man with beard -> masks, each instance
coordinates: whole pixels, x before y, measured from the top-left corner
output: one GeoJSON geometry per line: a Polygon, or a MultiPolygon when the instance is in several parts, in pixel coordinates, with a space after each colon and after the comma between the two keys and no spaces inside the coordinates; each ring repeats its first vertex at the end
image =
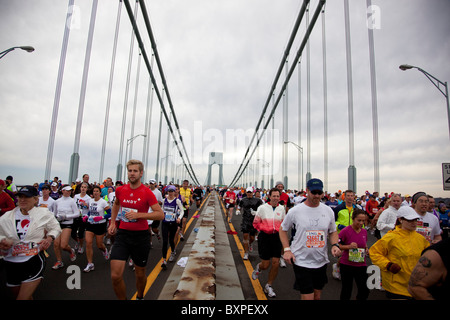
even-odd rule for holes
{"type": "Polygon", "coordinates": [[[109,235],[116,235],[114,244],[111,251],[111,277],[114,290],[118,299],[126,300],[126,289],[123,274],[126,262],[130,256],[133,261],[135,266],[135,270],[137,293],[137,299],[142,300],[147,280],[145,272],[149,251],[151,246],[150,241],[151,235],[149,231],[147,220],[163,220],[164,214],[155,196],[151,190],[141,183],[141,179],[143,175],[143,162],[136,160],[130,160],[127,164],[127,170],[129,183],[116,189],[116,198],[112,210],[111,217],[111,221],[115,221],[117,216],[121,220],[117,229],[115,224],[111,223],[108,229],[109,235]],[[148,212],[150,207],[153,212],[148,212]]]}

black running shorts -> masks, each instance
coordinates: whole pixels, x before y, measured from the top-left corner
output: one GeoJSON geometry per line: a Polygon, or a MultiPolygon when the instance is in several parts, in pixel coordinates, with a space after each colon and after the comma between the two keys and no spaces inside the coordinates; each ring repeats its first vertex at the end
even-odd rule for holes
{"type": "Polygon", "coordinates": [[[271,234],[267,234],[261,231],[258,235],[258,249],[259,257],[263,260],[269,260],[272,258],[281,258],[282,246],[278,233],[271,234]]]}
{"type": "Polygon", "coordinates": [[[120,229],[118,229],[114,243],[111,250],[110,260],[123,260],[125,261],[129,258],[131,258],[136,266],[141,267],[145,267],[147,263],[151,245],[150,241],[151,237],[149,230],[137,231],[131,231],[120,229]]]}
{"type": "Polygon", "coordinates": [[[295,278],[294,289],[300,291],[301,294],[309,294],[314,293],[314,290],[322,290],[325,285],[328,281],[327,274],[327,264],[319,268],[309,268],[298,266],[293,263],[295,278]]]}
{"type": "Polygon", "coordinates": [[[6,282],[7,287],[14,287],[19,286],[23,283],[30,282],[43,278],[43,273],[45,269],[46,263],[45,253],[42,251],[25,262],[17,263],[5,261],[6,276],[6,282]]]}

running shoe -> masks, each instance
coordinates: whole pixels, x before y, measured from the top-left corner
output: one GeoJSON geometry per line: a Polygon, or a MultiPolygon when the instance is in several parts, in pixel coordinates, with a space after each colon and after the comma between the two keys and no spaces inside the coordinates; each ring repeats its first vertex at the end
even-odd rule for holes
{"type": "Polygon", "coordinates": [[[105,259],[105,260],[109,260],[110,256],[110,254],[108,250],[106,248],[104,252],[103,250],[103,255],[105,259]]]}
{"type": "Polygon", "coordinates": [[[64,266],[63,262],[59,261],[58,261],[53,265],[52,269],[55,270],[59,269],[64,267],[64,266]]]}
{"type": "Polygon", "coordinates": [[[258,264],[252,273],[252,278],[253,280],[257,280],[260,272],[259,268],[259,264],[258,264]]]}
{"type": "Polygon", "coordinates": [[[246,253],[244,253],[243,259],[246,260],[248,260],[248,257],[249,255],[247,251],[246,253]]]}
{"type": "Polygon", "coordinates": [[[267,295],[268,297],[272,298],[276,297],[276,295],[272,287],[270,286],[272,285],[266,284],[264,290],[264,291],[267,295]]]}
{"type": "Polygon", "coordinates": [[[161,265],[161,267],[163,270],[167,270],[167,261],[166,263],[165,259],[161,265]]]}
{"type": "Polygon", "coordinates": [[[81,246],[79,246],[77,252],[79,254],[83,254],[84,252],[84,248],[81,246]]]}
{"type": "Polygon", "coordinates": [[[86,272],[86,273],[94,270],[94,264],[92,263],[88,263],[86,267],[83,271],[86,272]]]}
{"type": "Polygon", "coordinates": [[[175,250],[174,252],[172,252],[168,260],[169,262],[173,262],[175,260],[176,252],[175,250]]]}
{"type": "Polygon", "coordinates": [[[70,261],[72,261],[72,262],[76,260],[77,257],[76,254],[75,250],[72,248],[71,247],[70,261]]]}

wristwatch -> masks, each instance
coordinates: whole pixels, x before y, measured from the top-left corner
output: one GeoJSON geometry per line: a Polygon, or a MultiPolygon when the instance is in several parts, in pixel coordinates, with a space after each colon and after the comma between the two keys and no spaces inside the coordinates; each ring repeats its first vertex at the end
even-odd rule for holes
{"type": "Polygon", "coordinates": [[[340,249],[340,247],[339,243],[336,243],[331,246],[335,246],[340,249]]]}

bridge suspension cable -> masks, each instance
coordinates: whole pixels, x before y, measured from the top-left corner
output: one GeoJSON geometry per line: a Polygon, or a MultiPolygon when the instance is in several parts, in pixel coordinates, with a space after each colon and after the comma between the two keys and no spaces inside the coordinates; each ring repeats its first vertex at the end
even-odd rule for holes
{"type": "Polygon", "coordinates": [[[230,185],[233,186],[240,178],[246,168],[259,144],[261,138],[264,134],[273,116],[293,73],[297,67],[298,62],[309,39],[310,35],[321,12],[322,8],[325,4],[327,0],[320,0],[318,4],[298,50],[285,79],[281,87],[277,98],[274,103],[271,111],[263,127],[261,134],[258,133],[261,124],[264,118],[269,103],[273,95],[286,61],[302,20],[309,4],[310,0],[304,0],[292,32],[276,75],[264,107],[260,118],[256,127],[256,129],[247,149],[244,157],[230,185]],[[250,149],[255,138],[257,137],[256,143],[249,156],[250,149]]]}
{"type": "Polygon", "coordinates": [[[162,79],[163,89],[165,90],[174,123],[178,133],[180,141],[177,140],[168,115],[159,89],[149,60],[147,54],[142,38],[130,5],[129,0],[123,0],[136,37],[140,50],[154,87],[155,92],[160,103],[161,109],[174,142],[178,150],[179,154],[188,174],[195,184],[199,184],[199,183],[191,164],[181,135],[178,123],[168,89],[158,52],[157,51],[156,44],[148,17],[147,10],[144,1],[140,0],[139,2],[146,27],[152,46],[153,53],[157,63],[159,73],[162,79]],[[183,148],[184,154],[180,148],[180,143],[183,148]]]}

